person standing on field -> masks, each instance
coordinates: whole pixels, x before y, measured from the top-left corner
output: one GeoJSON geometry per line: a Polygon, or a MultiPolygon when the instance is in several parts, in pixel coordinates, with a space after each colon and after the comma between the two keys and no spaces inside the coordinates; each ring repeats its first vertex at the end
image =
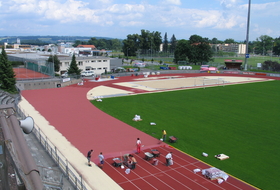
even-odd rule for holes
{"type": "Polygon", "coordinates": [[[165,130],[162,130],[162,138],[164,142],[166,139],[166,134],[167,134],[165,130]]]}
{"type": "Polygon", "coordinates": [[[101,151],[98,157],[99,157],[100,165],[98,166],[102,169],[103,169],[104,161],[104,157],[101,151]]]}
{"type": "Polygon", "coordinates": [[[172,152],[169,152],[166,156],[166,166],[167,166],[171,165],[172,159],[172,152]]]}
{"type": "Polygon", "coordinates": [[[137,148],[137,153],[139,154],[141,151],[141,142],[140,138],[137,138],[136,144],[137,148]]]}
{"type": "Polygon", "coordinates": [[[91,155],[93,151],[92,148],[89,152],[88,150],[87,156],[88,162],[88,166],[91,166],[90,159],[91,161],[91,155]]]}

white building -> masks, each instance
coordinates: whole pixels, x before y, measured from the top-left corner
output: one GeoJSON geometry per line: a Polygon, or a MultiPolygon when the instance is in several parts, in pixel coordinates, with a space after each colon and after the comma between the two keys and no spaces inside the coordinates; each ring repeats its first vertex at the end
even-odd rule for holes
{"type": "MultiPolygon", "coordinates": [[[[108,73],[111,70],[110,65],[110,58],[108,57],[99,56],[95,56],[93,57],[76,57],[76,61],[79,69],[80,69],[83,71],[90,70],[94,72],[95,74],[99,75],[103,73],[105,73],[105,69],[108,73]]],[[[70,57],[59,57],[60,62],[60,72],[59,74],[66,72],[70,66],[72,60],[72,56],[68,56],[70,57]]]]}

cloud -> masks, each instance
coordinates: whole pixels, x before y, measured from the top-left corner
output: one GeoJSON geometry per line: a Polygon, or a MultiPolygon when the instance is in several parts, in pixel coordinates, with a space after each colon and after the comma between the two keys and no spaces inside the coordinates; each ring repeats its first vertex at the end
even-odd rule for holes
{"type": "Polygon", "coordinates": [[[109,8],[105,9],[111,13],[121,14],[128,13],[135,13],[144,12],[145,10],[145,6],[140,4],[135,4],[137,5],[131,4],[123,4],[125,5],[118,4],[114,4],[114,5],[107,7],[109,8]]]}
{"type": "Polygon", "coordinates": [[[179,0],[164,0],[163,3],[166,4],[177,5],[181,5],[181,1],[179,0]]]}
{"type": "Polygon", "coordinates": [[[121,24],[119,25],[124,27],[133,26],[143,26],[144,24],[144,22],[136,21],[127,21],[129,22],[125,21],[122,21],[118,24],[121,24]]]}
{"type": "Polygon", "coordinates": [[[223,8],[224,6],[224,9],[229,9],[233,8],[237,6],[238,2],[240,2],[240,0],[220,0],[220,3],[223,8]]]}

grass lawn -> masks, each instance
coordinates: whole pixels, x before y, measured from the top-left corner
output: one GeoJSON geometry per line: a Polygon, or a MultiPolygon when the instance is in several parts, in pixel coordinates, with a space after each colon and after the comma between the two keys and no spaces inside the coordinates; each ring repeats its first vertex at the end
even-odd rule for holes
{"type": "MultiPolygon", "coordinates": [[[[276,61],[276,62],[280,63],[280,61],[279,57],[262,56],[251,56],[251,57],[247,59],[247,63],[253,67],[257,67],[257,63],[262,63],[268,60],[276,61]]],[[[243,66],[245,62],[245,57],[214,57],[214,58],[213,62],[216,63],[224,64],[224,60],[227,59],[243,60],[243,66]]]]}
{"type": "MultiPolygon", "coordinates": [[[[279,57],[263,56],[249,56],[251,57],[247,59],[247,62],[248,66],[257,67],[257,63],[262,63],[268,60],[276,61],[276,62],[280,63],[280,59],[279,57]]],[[[224,65],[224,60],[229,59],[239,60],[243,60],[243,67],[245,62],[245,57],[241,56],[243,57],[213,57],[213,61],[210,61],[209,64],[213,63],[216,64],[220,65],[224,65]]],[[[172,58],[162,57],[158,58],[157,57],[153,59],[156,61],[162,60],[165,64],[166,63],[170,65],[174,64],[173,61],[174,58],[172,58]]],[[[149,59],[148,61],[150,61],[149,59]]],[[[189,65],[188,63],[187,65],[189,65]]],[[[192,66],[194,66],[193,64],[192,66]]]]}
{"type": "Polygon", "coordinates": [[[279,146],[280,142],[280,126],[279,122],[280,104],[280,81],[271,81],[248,84],[232,85],[221,87],[212,87],[204,89],[196,89],[157,93],[110,98],[104,99],[102,103],[92,102],[97,107],[118,119],[156,138],[160,138],[162,129],[166,129],[167,135],[173,135],[177,137],[178,141],[172,145],[181,150],[238,178],[262,189],[280,189],[280,185],[278,169],[280,166],[278,160],[280,156],[279,146]],[[222,161],[215,159],[214,155],[221,153],[229,155],[230,159],[222,161]],[[138,122],[133,122],[132,119],[135,114],[139,114],[144,121],[138,122]],[[208,153],[209,157],[202,157],[202,152],[208,153]],[[158,125],[152,126],[148,124],[153,121],[158,125]]]}

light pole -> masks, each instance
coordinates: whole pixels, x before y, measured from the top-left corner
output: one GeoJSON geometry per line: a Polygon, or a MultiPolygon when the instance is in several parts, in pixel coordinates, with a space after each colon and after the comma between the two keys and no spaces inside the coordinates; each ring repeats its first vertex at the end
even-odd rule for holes
{"type": "Polygon", "coordinates": [[[151,59],[152,57],[152,40],[151,42],[151,59]]]}
{"type": "Polygon", "coordinates": [[[151,38],[151,60],[152,58],[152,39],[154,38],[151,38]]]}
{"type": "Polygon", "coordinates": [[[265,41],[263,41],[263,58],[264,56],[264,51],[265,41]]]}
{"type": "Polygon", "coordinates": [[[273,50],[273,45],[274,41],[272,40],[271,55],[271,60],[272,62],[273,50]]]}
{"type": "Polygon", "coordinates": [[[52,51],[52,58],[53,64],[52,62],[53,66],[52,64],[53,72],[53,78],[55,76],[55,72],[54,59],[54,53],[52,51]]]}
{"type": "Polygon", "coordinates": [[[246,72],[247,68],[247,58],[248,52],[249,38],[249,33],[250,19],[250,14],[251,0],[249,0],[248,7],[248,13],[247,22],[247,26],[246,41],[246,46],[245,61],[245,65],[244,69],[246,72]]]}

